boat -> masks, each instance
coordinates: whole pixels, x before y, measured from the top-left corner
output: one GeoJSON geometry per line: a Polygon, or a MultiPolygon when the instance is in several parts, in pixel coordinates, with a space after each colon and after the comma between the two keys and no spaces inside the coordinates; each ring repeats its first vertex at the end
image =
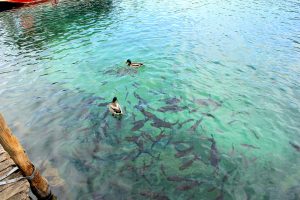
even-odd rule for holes
{"type": "Polygon", "coordinates": [[[0,0],[0,12],[24,6],[24,5],[28,5],[41,3],[43,2],[50,1],[48,0],[0,0]]]}
{"type": "Polygon", "coordinates": [[[3,1],[3,3],[7,3],[20,4],[37,3],[36,2],[38,1],[34,0],[0,0],[1,4],[3,1]]]}

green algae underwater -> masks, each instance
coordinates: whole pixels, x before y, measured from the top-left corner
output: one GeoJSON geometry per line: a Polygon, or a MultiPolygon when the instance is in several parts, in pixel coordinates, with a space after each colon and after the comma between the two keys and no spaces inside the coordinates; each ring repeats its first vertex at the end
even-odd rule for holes
{"type": "Polygon", "coordinates": [[[299,3],[295,1],[240,1],[236,0],[222,1],[169,1],[96,0],[92,1],[65,1],[31,6],[0,13],[0,108],[14,132],[22,142],[30,157],[46,176],[59,199],[292,199],[300,199],[300,174],[299,165],[300,95],[299,88],[300,72],[299,3]],[[119,121],[108,114],[106,106],[116,95],[126,113],[119,121]],[[127,59],[143,62],[144,66],[138,69],[128,68],[125,63],[127,59]]]}

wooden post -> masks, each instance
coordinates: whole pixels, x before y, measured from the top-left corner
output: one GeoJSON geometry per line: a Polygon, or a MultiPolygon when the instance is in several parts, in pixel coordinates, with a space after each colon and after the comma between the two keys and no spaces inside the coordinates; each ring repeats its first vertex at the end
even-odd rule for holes
{"type": "Polygon", "coordinates": [[[3,147],[8,153],[17,166],[19,167],[21,171],[24,176],[32,176],[35,169],[34,177],[30,180],[29,181],[33,194],[39,199],[43,200],[44,199],[53,199],[53,195],[51,194],[50,187],[48,184],[47,180],[43,177],[41,175],[39,171],[37,170],[29,159],[23,148],[17,138],[13,135],[11,131],[7,125],[1,113],[0,114],[0,142],[3,147]]]}

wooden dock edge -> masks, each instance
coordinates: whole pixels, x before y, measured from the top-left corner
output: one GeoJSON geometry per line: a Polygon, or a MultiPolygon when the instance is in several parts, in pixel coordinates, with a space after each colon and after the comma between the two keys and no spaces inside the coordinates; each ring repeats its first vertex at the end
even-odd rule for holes
{"type": "MultiPolygon", "coordinates": [[[[50,187],[46,179],[42,177],[38,169],[36,169],[28,157],[20,143],[16,137],[12,133],[5,120],[0,112],[0,144],[10,157],[11,159],[7,161],[10,165],[16,164],[19,168],[23,176],[27,178],[31,188],[32,193],[40,200],[46,200],[57,199],[51,192],[50,187]]],[[[19,184],[22,182],[16,182],[19,184]]],[[[24,180],[23,184],[25,184],[24,180]]],[[[20,187],[23,185],[21,184],[20,187]]]]}

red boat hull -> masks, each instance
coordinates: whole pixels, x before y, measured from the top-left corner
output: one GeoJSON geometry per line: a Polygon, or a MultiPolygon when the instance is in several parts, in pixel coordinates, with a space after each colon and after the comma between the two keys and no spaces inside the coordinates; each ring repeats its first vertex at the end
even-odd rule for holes
{"type": "Polygon", "coordinates": [[[47,0],[0,0],[0,2],[4,2],[18,4],[29,4],[42,2],[47,0]]]}

